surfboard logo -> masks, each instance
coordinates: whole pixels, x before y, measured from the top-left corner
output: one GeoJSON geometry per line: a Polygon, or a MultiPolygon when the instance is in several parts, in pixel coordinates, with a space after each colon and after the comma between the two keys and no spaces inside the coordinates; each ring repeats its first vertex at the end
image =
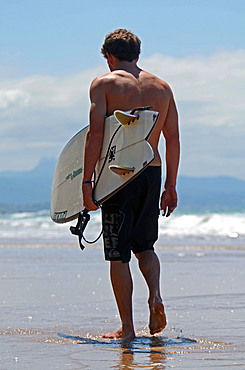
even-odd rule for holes
{"type": "Polygon", "coordinates": [[[60,212],[55,212],[54,215],[54,220],[56,221],[60,220],[64,220],[66,219],[67,211],[68,210],[60,212]]]}
{"type": "Polygon", "coordinates": [[[83,169],[84,168],[79,168],[78,170],[74,170],[73,173],[71,173],[66,176],[66,180],[70,179],[72,180],[80,174],[82,173],[83,169]]]}
{"type": "Polygon", "coordinates": [[[114,145],[114,146],[110,148],[109,158],[108,163],[110,163],[115,160],[116,149],[116,145],[114,145]]]}

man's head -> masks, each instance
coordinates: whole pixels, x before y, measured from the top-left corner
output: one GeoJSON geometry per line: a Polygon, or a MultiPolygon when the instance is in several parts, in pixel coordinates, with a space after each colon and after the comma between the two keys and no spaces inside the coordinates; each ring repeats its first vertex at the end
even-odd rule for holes
{"type": "Polygon", "coordinates": [[[140,49],[141,42],[138,37],[129,31],[125,29],[118,29],[113,32],[107,35],[101,49],[101,53],[103,54],[105,58],[108,58],[108,55],[112,55],[121,61],[126,61],[131,62],[138,59],[141,50],[140,49]]]}

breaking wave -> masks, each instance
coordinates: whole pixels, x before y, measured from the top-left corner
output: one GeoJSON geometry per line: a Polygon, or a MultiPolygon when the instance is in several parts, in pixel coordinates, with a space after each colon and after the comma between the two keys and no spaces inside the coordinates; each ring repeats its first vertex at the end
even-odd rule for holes
{"type": "MultiPolygon", "coordinates": [[[[177,213],[168,218],[159,216],[159,239],[158,244],[182,245],[189,244],[201,245],[209,243],[217,245],[245,245],[245,213],[217,213],[195,214],[177,214],[177,213]]],[[[76,224],[76,220],[65,224],[56,224],[50,219],[49,210],[34,212],[10,213],[0,214],[0,243],[41,243],[76,244],[76,239],[70,234],[69,227],[76,224]]],[[[92,240],[96,238],[101,230],[101,219],[100,212],[98,211],[91,214],[91,219],[85,233],[87,238],[92,240]]],[[[103,242],[100,239],[99,243],[103,242]]]]}

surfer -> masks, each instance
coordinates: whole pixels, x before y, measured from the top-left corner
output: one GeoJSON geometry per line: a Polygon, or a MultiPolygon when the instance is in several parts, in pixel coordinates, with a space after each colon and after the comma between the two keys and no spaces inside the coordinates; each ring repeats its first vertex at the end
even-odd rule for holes
{"type": "Polygon", "coordinates": [[[126,29],[118,29],[106,36],[101,52],[107,61],[110,72],[94,79],[90,87],[90,126],[86,137],[84,175],[83,180],[83,193],[84,205],[90,212],[99,208],[93,201],[92,192],[92,176],[102,148],[104,121],[106,116],[112,115],[116,109],[128,111],[138,107],[151,106],[153,110],[159,112],[159,118],[148,140],[155,152],[155,159],[142,173],[102,205],[102,215],[105,259],[110,261],[110,271],[111,281],[122,324],[121,328],[112,333],[104,334],[104,338],[112,338],[133,339],[135,335],[132,311],[132,299],[133,283],[129,265],[131,249],[137,258],[139,266],[149,289],[149,298],[148,302],[150,314],[149,324],[150,334],[157,334],[166,327],[166,319],[164,307],[160,292],[160,263],[153,246],[157,239],[161,174],[161,160],[158,148],[160,134],[163,133],[166,145],[166,179],[160,202],[160,207],[163,215],[170,216],[177,206],[176,182],[179,160],[179,143],[178,116],[173,94],[168,84],[157,77],[139,68],[137,64],[140,52],[141,43],[138,37],[126,29]]]}

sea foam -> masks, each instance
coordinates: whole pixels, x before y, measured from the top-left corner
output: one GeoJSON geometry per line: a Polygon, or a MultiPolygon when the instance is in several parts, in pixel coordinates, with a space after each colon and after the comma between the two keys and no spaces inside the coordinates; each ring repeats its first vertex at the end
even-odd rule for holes
{"type": "MultiPolygon", "coordinates": [[[[181,214],[175,213],[168,218],[159,216],[159,239],[158,244],[182,245],[189,244],[201,245],[209,243],[217,245],[245,245],[245,213],[219,213],[189,214],[181,214]]],[[[11,243],[15,242],[22,243],[76,243],[76,239],[70,234],[69,227],[76,224],[76,220],[63,224],[56,224],[50,218],[49,209],[37,212],[9,213],[0,215],[0,243],[11,243]]],[[[86,238],[92,240],[98,236],[102,228],[100,211],[95,212],[91,212],[91,219],[85,232],[86,238]]],[[[99,243],[102,243],[101,238],[99,243]]]]}

